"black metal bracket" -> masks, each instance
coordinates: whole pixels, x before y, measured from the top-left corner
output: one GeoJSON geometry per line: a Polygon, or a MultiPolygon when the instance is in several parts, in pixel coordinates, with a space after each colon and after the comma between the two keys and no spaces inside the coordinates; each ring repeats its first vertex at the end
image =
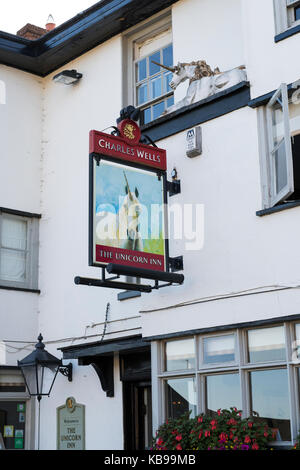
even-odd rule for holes
{"type": "Polygon", "coordinates": [[[169,197],[171,197],[173,196],[181,193],[181,184],[180,180],[173,180],[170,182],[171,181],[167,181],[167,192],[169,193],[169,197]]]}
{"type": "Polygon", "coordinates": [[[105,356],[79,359],[78,365],[81,366],[91,365],[94,369],[100,381],[101,386],[107,397],[111,398],[114,397],[114,359],[113,355],[108,355],[110,356],[105,356]]]}
{"type": "Polygon", "coordinates": [[[73,376],[73,367],[72,363],[67,364],[69,365],[64,366],[60,366],[59,368],[59,372],[66,377],[67,377],[69,382],[72,382],[73,376]]]}
{"type": "Polygon", "coordinates": [[[169,267],[171,271],[171,272],[175,272],[182,271],[183,269],[183,256],[177,256],[179,257],[170,258],[169,256],[169,267]]]}
{"type": "Polygon", "coordinates": [[[108,264],[106,268],[102,267],[102,279],[95,279],[79,277],[80,276],[75,277],[74,281],[76,285],[81,285],[110,288],[138,292],[151,293],[152,290],[176,284],[181,286],[184,282],[184,274],[176,274],[175,272],[183,269],[183,257],[178,257],[169,259],[171,269],[171,272],[148,270],[149,269],[136,268],[114,264],[108,264]],[[113,279],[117,279],[121,276],[125,276],[151,280],[156,282],[154,285],[142,284],[135,284],[123,282],[117,282],[113,279]],[[110,274],[116,274],[116,276],[106,279],[105,274],[105,269],[110,274]],[[160,280],[165,284],[159,284],[160,280]]]}

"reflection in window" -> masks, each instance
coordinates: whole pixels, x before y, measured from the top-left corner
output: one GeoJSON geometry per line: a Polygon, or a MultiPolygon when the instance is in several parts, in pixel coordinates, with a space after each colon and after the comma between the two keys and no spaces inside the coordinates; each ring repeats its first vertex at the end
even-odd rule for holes
{"type": "Polygon", "coordinates": [[[229,362],[233,362],[235,359],[235,335],[224,335],[226,336],[210,337],[203,339],[204,351],[204,356],[203,361],[205,364],[209,364],[229,362]]]}
{"type": "Polygon", "coordinates": [[[284,328],[282,325],[278,327],[274,327],[261,329],[251,330],[248,331],[248,337],[249,359],[250,362],[262,362],[284,360],[286,359],[284,328]]]}
{"type": "Polygon", "coordinates": [[[191,412],[190,416],[191,418],[196,416],[196,397],[195,378],[181,378],[179,379],[171,379],[166,381],[166,389],[167,411],[167,418],[171,418],[174,419],[178,418],[187,412],[191,412]]]}
{"type": "Polygon", "coordinates": [[[250,372],[251,396],[252,396],[251,411],[255,420],[265,422],[272,428],[276,434],[276,440],[287,441],[291,439],[288,383],[287,370],[285,369],[279,369],[275,370],[267,370],[250,372]]]}
{"type": "Polygon", "coordinates": [[[194,339],[184,339],[186,340],[172,341],[166,343],[166,370],[169,371],[195,369],[195,352],[194,339]]]}
{"type": "Polygon", "coordinates": [[[219,409],[229,409],[232,407],[236,407],[239,411],[241,408],[240,385],[239,374],[235,373],[236,374],[223,374],[208,376],[206,378],[206,404],[207,414],[214,417],[216,416],[219,409]]]}

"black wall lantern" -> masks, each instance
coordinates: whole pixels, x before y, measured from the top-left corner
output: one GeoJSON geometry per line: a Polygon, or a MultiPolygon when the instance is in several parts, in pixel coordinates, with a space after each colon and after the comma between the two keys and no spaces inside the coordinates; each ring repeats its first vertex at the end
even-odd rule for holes
{"type": "Polygon", "coordinates": [[[42,342],[43,338],[41,333],[38,338],[38,342],[35,346],[35,350],[21,361],[18,361],[18,365],[21,369],[29,394],[33,397],[36,396],[39,402],[43,396],[50,396],[51,391],[58,372],[60,372],[64,375],[67,376],[69,381],[72,381],[72,364],[65,366],[63,366],[62,361],[46,351],[44,343],[42,342]]]}

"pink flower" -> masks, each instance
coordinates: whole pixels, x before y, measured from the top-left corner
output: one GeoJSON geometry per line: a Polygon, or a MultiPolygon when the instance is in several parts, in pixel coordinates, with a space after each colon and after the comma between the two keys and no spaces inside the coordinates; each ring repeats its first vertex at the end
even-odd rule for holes
{"type": "Polygon", "coordinates": [[[254,443],[252,446],[252,450],[259,450],[259,447],[257,443],[254,443]]]}
{"type": "Polygon", "coordinates": [[[181,441],[182,440],[182,436],[181,435],[177,435],[175,439],[178,441],[181,441]]]}
{"type": "Polygon", "coordinates": [[[251,443],[251,438],[247,435],[244,440],[244,441],[246,444],[251,443]]]}
{"type": "Polygon", "coordinates": [[[264,437],[266,437],[266,439],[269,435],[268,432],[265,431],[264,433],[264,437]]]}
{"type": "Polygon", "coordinates": [[[223,432],[219,435],[219,440],[224,442],[226,441],[228,436],[223,432]]]}
{"type": "Polygon", "coordinates": [[[198,417],[198,423],[202,423],[203,422],[203,418],[202,417],[198,417]]]}
{"type": "Polygon", "coordinates": [[[248,422],[248,427],[251,428],[253,427],[253,422],[248,422]]]}
{"type": "Polygon", "coordinates": [[[199,434],[199,439],[203,438],[202,437],[202,433],[203,435],[202,430],[199,434]]]}
{"type": "Polygon", "coordinates": [[[160,446],[164,445],[163,444],[163,439],[161,438],[160,437],[157,441],[157,445],[160,446]]]}
{"type": "Polygon", "coordinates": [[[218,417],[219,416],[221,415],[221,409],[217,410],[218,417]]]}
{"type": "Polygon", "coordinates": [[[179,443],[176,447],[176,450],[182,450],[182,448],[180,444],[179,443]]]}
{"type": "Polygon", "coordinates": [[[210,431],[206,430],[208,431],[205,431],[205,437],[209,437],[210,435],[210,431]]]}

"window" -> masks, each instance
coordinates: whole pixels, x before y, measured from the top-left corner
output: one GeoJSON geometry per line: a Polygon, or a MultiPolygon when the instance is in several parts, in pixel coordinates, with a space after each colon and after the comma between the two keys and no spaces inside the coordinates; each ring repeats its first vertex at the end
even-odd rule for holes
{"type": "Polygon", "coordinates": [[[289,441],[291,438],[290,415],[290,408],[288,388],[288,378],[287,369],[275,369],[273,370],[263,370],[250,372],[251,394],[251,412],[255,420],[265,422],[276,432],[276,439],[279,441],[289,441]]]}
{"type": "Polygon", "coordinates": [[[276,34],[280,34],[288,29],[300,24],[300,0],[274,0],[275,26],[276,24],[276,34]]]}
{"type": "Polygon", "coordinates": [[[173,66],[173,54],[171,18],[167,15],[162,19],[158,19],[150,25],[145,24],[139,31],[127,36],[125,43],[127,46],[128,67],[129,71],[127,89],[128,87],[127,100],[128,104],[133,104],[141,109],[141,124],[146,124],[161,116],[166,108],[174,104],[174,99],[173,92],[169,85],[172,78],[172,72],[156,64],[162,64],[168,67],[173,66]]]}
{"type": "Polygon", "coordinates": [[[250,416],[255,420],[266,422],[273,431],[277,446],[285,445],[296,440],[300,426],[300,361],[297,355],[297,347],[300,334],[300,322],[288,322],[263,327],[241,328],[225,332],[206,334],[165,341],[159,341],[153,345],[153,358],[158,353],[162,359],[152,363],[154,377],[158,379],[153,381],[154,405],[160,424],[169,418],[177,418],[187,412],[191,412],[191,417],[204,412],[214,418],[219,409],[228,409],[235,407],[242,412],[244,417],[250,416]]]}
{"type": "Polygon", "coordinates": [[[206,364],[211,364],[231,362],[235,361],[235,335],[229,335],[227,336],[209,337],[203,339],[203,362],[206,364]]]}
{"type": "Polygon", "coordinates": [[[38,218],[16,215],[11,211],[6,212],[3,209],[0,213],[0,286],[7,287],[20,288],[36,290],[38,283],[37,277],[38,269],[38,218]]]}
{"type": "Polygon", "coordinates": [[[285,360],[286,353],[284,333],[284,327],[282,326],[269,328],[249,330],[248,333],[248,346],[249,362],[254,363],[258,362],[281,361],[285,360]]]}
{"type": "Polygon", "coordinates": [[[259,109],[259,117],[261,141],[261,165],[263,204],[263,208],[268,208],[273,207],[280,203],[300,200],[300,109],[297,90],[292,92],[289,99],[287,84],[282,84],[278,90],[276,91],[266,107],[259,109]]]}
{"type": "Polygon", "coordinates": [[[177,379],[166,380],[166,391],[168,408],[167,409],[167,414],[168,418],[176,419],[184,414],[184,413],[191,412],[191,417],[196,417],[196,395],[195,378],[179,378],[177,379]]]}
{"type": "Polygon", "coordinates": [[[166,370],[169,371],[178,370],[195,369],[195,356],[194,339],[185,339],[187,340],[171,341],[166,343],[166,370]]]}
{"type": "Polygon", "coordinates": [[[215,418],[219,409],[230,409],[231,407],[235,407],[240,410],[241,409],[240,386],[240,378],[238,373],[225,374],[211,375],[206,377],[206,410],[209,415],[215,418]]]}

